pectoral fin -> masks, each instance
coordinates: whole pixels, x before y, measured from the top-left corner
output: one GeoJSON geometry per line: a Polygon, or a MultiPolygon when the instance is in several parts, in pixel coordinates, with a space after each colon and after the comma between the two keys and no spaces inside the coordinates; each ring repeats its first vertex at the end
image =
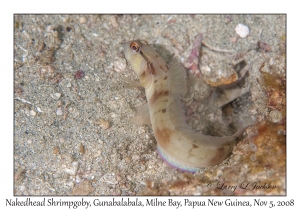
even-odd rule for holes
{"type": "Polygon", "coordinates": [[[123,79],[123,86],[126,88],[131,88],[140,87],[143,86],[139,83],[128,79],[123,79]]]}
{"type": "Polygon", "coordinates": [[[143,105],[142,105],[137,108],[138,115],[131,119],[131,122],[137,125],[145,125],[143,124],[151,125],[150,116],[149,107],[147,103],[143,105]]]}

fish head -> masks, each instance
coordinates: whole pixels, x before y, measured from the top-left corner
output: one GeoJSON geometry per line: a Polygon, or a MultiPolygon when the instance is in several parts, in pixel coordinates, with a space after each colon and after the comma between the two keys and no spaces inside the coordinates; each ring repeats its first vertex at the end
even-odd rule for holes
{"type": "Polygon", "coordinates": [[[128,62],[137,75],[138,75],[147,68],[147,62],[145,58],[143,56],[142,49],[144,46],[144,45],[141,41],[137,40],[132,40],[134,41],[130,41],[123,44],[124,52],[125,57],[128,62]]]}

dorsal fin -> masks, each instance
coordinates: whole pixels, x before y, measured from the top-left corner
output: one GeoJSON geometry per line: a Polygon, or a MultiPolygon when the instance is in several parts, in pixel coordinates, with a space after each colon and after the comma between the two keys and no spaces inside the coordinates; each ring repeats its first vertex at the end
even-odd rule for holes
{"type": "Polygon", "coordinates": [[[176,130],[187,139],[193,144],[203,146],[210,148],[219,148],[226,145],[232,145],[236,142],[235,139],[244,132],[247,127],[247,126],[244,127],[240,129],[234,134],[230,136],[219,137],[206,135],[200,133],[194,132],[190,126],[186,123],[186,119],[182,103],[179,98],[176,98],[176,96],[169,96],[173,99],[169,99],[168,114],[169,119],[176,130]]]}
{"type": "Polygon", "coordinates": [[[184,68],[180,63],[176,63],[172,65],[168,72],[168,77],[170,94],[178,96],[181,100],[186,94],[187,90],[186,78],[187,78],[185,69],[184,68]]]}

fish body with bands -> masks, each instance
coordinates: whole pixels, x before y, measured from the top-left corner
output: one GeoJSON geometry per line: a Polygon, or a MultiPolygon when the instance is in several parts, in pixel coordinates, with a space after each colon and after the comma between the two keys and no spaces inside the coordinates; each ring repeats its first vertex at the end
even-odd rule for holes
{"type": "Polygon", "coordinates": [[[139,108],[141,114],[134,119],[140,124],[147,124],[151,125],[157,142],[158,151],[160,155],[166,162],[175,167],[185,171],[195,172],[201,168],[218,164],[228,157],[233,147],[236,143],[236,138],[246,129],[240,129],[233,136],[220,137],[216,137],[194,132],[187,124],[181,100],[185,96],[187,91],[186,76],[186,72],[184,68],[181,64],[174,64],[169,68],[166,63],[150,45],[138,40],[123,43],[125,57],[139,78],[140,86],[144,86],[147,100],[147,104],[143,105],[139,108]]]}

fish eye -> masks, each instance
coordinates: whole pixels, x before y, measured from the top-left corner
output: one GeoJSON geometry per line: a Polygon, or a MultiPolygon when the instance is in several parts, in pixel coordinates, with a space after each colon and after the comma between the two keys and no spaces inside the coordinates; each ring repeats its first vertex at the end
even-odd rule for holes
{"type": "Polygon", "coordinates": [[[139,44],[136,42],[132,42],[130,45],[131,50],[132,48],[133,53],[139,52],[140,48],[139,44]]]}

